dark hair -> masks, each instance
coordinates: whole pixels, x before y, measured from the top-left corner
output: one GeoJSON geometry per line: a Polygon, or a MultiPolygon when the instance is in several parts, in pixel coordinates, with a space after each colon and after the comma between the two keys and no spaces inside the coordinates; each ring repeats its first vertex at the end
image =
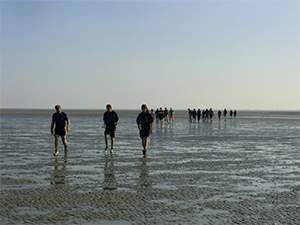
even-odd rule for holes
{"type": "Polygon", "coordinates": [[[109,104],[106,105],[107,110],[108,108],[112,108],[113,107],[109,104]]]}
{"type": "Polygon", "coordinates": [[[142,104],[141,108],[143,111],[146,107],[147,110],[147,105],[146,104],[142,104]]]}

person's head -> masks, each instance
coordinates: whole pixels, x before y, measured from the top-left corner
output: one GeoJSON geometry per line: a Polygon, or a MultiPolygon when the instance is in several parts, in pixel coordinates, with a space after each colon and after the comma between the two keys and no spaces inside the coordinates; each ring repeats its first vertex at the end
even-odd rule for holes
{"type": "Polygon", "coordinates": [[[110,112],[112,111],[112,106],[109,104],[107,104],[106,107],[107,111],[110,112]]]}
{"type": "Polygon", "coordinates": [[[58,113],[61,113],[61,106],[60,105],[56,105],[55,108],[58,113]]]}
{"type": "Polygon", "coordinates": [[[141,108],[143,112],[147,112],[148,110],[148,109],[146,104],[142,104],[141,108]]]}

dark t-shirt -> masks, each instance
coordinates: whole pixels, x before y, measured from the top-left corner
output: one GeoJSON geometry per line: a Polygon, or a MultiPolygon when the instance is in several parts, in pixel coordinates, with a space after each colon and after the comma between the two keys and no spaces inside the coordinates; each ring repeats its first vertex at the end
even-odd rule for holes
{"type": "Polygon", "coordinates": [[[103,116],[103,119],[106,125],[106,126],[111,127],[115,126],[115,124],[119,119],[117,113],[115,111],[111,111],[111,112],[106,111],[103,116]]]}
{"type": "Polygon", "coordinates": [[[145,112],[141,112],[138,116],[136,120],[137,124],[141,126],[143,130],[150,130],[150,126],[153,121],[153,118],[150,113],[146,112],[145,114],[145,112]]]}
{"type": "Polygon", "coordinates": [[[62,129],[66,126],[66,122],[68,119],[68,118],[67,114],[63,112],[59,113],[57,113],[57,112],[53,114],[52,119],[52,120],[55,124],[56,129],[62,129]]]}

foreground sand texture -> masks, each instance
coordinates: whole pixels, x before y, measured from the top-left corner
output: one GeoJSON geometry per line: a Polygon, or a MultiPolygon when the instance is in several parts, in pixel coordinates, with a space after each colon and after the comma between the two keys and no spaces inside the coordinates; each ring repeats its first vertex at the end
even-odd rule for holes
{"type": "MultiPolygon", "coordinates": [[[[219,152],[211,158],[210,152],[201,153],[203,160],[202,162],[190,160],[197,157],[193,154],[183,154],[170,157],[160,156],[159,162],[155,162],[150,158],[129,158],[107,157],[99,162],[98,160],[87,160],[81,164],[84,168],[68,172],[68,168],[64,169],[65,157],[59,157],[58,162],[54,161],[53,170],[48,187],[32,187],[36,182],[29,179],[14,179],[2,177],[0,185],[24,186],[20,189],[2,190],[1,195],[1,224],[34,224],[66,224],[70,223],[79,224],[84,224],[101,221],[105,224],[114,224],[113,221],[119,221],[138,224],[163,224],[222,224],[226,223],[249,224],[300,224],[299,185],[299,171],[290,171],[291,166],[296,168],[300,166],[287,163],[288,158],[279,164],[269,155],[261,155],[251,158],[250,154],[219,152]],[[85,172],[84,167],[101,163],[101,161],[107,164],[104,171],[85,172]],[[98,177],[103,172],[106,180],[89,181],[88,176],[98,177]],[[73,177],[77,179],[76,184],[70,185],[67,177],[73,177]],[[176,157],[180,157],[182,162],[178,164],[173,161],[176,157]],[[126,174],[136,174],[136,178],[128,178],[126,174]],[[232,159],[219,161],[216,159],[225,157],[232,159]],[[171,171],[167,174],[160,171],[171,171]]],[[[37,169],[43,166],[37,163],[33,163],[29,167],[37,169]]],[[[19,167],[26,174],[26,168],[19,167]]]]}
{"type": "MultiPolygon", "coordinates": [[[[0,210],[1,224],[300,224],[300,158],[298,125],[281,126],[279,121],[268,121],[252,132],[249,126],[258,127],[259,121],[252,120],[248,122],[241,119],[227,122],[228,133],[224,134],[225,122],[214,122],[214,124],[188,124],[186,119],[178,120],[175,126],[155,127],[155,132],[151,138],[147,158],[142,157],[139,140],[135,132],[122,132],[129,126],[119,127],[115,150],[116,156],[105,156],[101,147],[103,140],[96,137],[100,131],[86,132],[87,129],[79,129],[77,133],[69,134],[69,152],[65,156],[62,147],[59,157],[52,156],[52,137],[42,139],[47,135],[39,134],[40,139],[34,139],[35,133],[19,135],[19,137],[4,143],[6,147],[1,149],[1,185],[0,210]],[[271,128],[276,122],[282,130],[278,131],[268,128],[268,122],[271,128]],[[79,133],[85,131],[85,135],[79,133]],[[289,132],[287,136],[282,135],[289,132]]],[[[80,123],[88,118],[81,117],[76,119],[80,123]]],[[[122,120],[129,125],[133,118],[122,120]]],[[[299,120],[286,122],[293,124],[299,120]]],[[[42,126],[49,127],[48,123],[42,126]]]]}

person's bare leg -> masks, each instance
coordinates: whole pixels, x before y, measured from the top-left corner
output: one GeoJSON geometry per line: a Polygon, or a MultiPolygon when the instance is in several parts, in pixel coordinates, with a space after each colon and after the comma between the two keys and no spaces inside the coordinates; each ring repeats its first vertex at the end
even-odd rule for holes
{"type": "Polygon", "coordinates": [[[67,146],[67,143],[66,136],[61,136],[62,142],[64,145],[65,146],[67,146]]]}
{"type": "Polygon", "coordinates": [[[147,150],[148,144],[148,137],[144,137],[143,140],[143,146],[145,150],[147,150]]]}
{"type": "Polygon", "coordinates": [[[67,152],[67,143],[66,136],[61,136],[62,141],[64,145],[65,151],[66,154],[67,152]]]}
{"type": "Polygon", "coordinates": [[[59,135],[56,134],[55,137],[55,150],[54,155],[57,156],[58,154],[58,145],[59,135]]]}
{"type": "Polygon", "coordinates": [[[113,149],[114,145],[114,138],[111,138],[111,149],[113,149]]]}
{"type": "Polygon", "coordinates": [[[58,147],[59,135],[55,135],[55,149],[58,150],[58,147]]]}
{"type": "Polygon", "coordinates": [[[108,136],[109,135],[105,134],[105,139],[106,149],[108,146],[108,136]]]}

